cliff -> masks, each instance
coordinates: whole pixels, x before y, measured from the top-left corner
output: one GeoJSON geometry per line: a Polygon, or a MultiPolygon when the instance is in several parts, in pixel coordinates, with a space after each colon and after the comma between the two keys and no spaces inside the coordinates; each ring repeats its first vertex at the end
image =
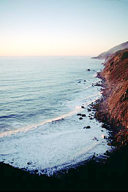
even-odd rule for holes
{"type": "Polygon", "coordinates": [[[92,57],[95,59],[106,59],[112,54],[113,54],[118,51],[121,50],[128,48],[128,41],[126,42],[125,42],[116,46],[115,46],[107,51],[102,53],[96,57],[92,57]]]}
{"type": "Polygon", "coordinates": [[[128,49],[124,49],[115,53],[108,57],[108,58],[104,64],[105,67],[104,67],[103,71],[98,74],[101,79],[103,79],[103,87],[102,91],[103,97],[100,102],[98,110],[96,113],[96,118],[97,118],[102,121],[109,121],[114,128],[116,132],[116,135],[117,141],[122,142],[122,144],[128,142],[128,91],[128,49]]]}

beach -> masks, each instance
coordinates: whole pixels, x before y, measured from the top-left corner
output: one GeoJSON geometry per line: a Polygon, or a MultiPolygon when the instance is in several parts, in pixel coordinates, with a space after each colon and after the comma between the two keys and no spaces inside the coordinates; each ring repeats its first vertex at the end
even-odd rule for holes
{"type": "Polygon", "coordinates": [[[0,0],[0,98],[0,191],[109,191],[128,190],[127,178],[128,168],[128,37],[127,33],[128,29],[128,0],[60,0],[0,0]]]}
{"type": "MultiPolygon", "coordinates": [[[[1,184],[1,189],[4,190],[46,190],[50,191],[59,190],[66,190],[70,191],[79,190],[128,190],[127,183],[127,175],[128,167],[127,163],[128,159],[128,155],[127,151],[128,149],[126,137],[122,140],[118,138],[120,135],[125,133],[125,136],[127,136],[126,132],[123,125],[117,123],[117,119],[110,118],[107,108],[103,107],[104,105],[107,106],[109,105],[108,98],[112,96],[107,93],[109,93],[105,78],[103,78],[103,74],[105,74],[105,68],[99,73],[98,71],[97,76],[98,78],[102,79],[102,83],[96,83],[95,86],[101,87],[102,93],[102,97],[91,103],[88,107],[89,114],[89,118],[93,118],[95,117],[98,121],[102,122],[102,127],[107,130],[109,130],[109,136],[105,137],[103,134],[103,139],[106,140],[108,146],[112,146],[112,150],[108,150],[100,155],[94,154],[85,160],[77,163],[77,166],[73,166],[66,169],[62,169],[58,170],[55,174],[49,176],[45,175],[38,174],[38,170],[33,172],[26,172],[26,170],[22,168],[22,169],[15,168],[7,164],[1,163],[0,169],[1,176],[0,174],[1,184]]],[[[108,68],[107,66],[113,61],[106,61],[108,62],[103,64],[108,68]]],[[[82,113],[78,112],[76,116],[82,117],[82,113]]],[[[124,102],[127,102],[127,97],[125,97],[124,102]]],[[[109,81],[109,85],[111,88],[111,84],[109,81]]],[[[117,54],[123,54],[122,52],[117,54]]],[[[125,81],[124,77],[122,77],[124,80],[125,81]]]]}
{"type": "Polygon", "coordinates": [[[52,175],[61,170],[76,166],[80,163],[92,157],[94,153],[98,156],[103,155],[106,151],[111,149],[104,137],[108,137],[109,131],[101,127],[101,123],[94,118],[94,113],[90,108],[90,104],[101,97],[100,86],[97,86],[100,80],[96,76],[96,72],[100,70],[102,66],[98,60],[93,60],[88,57],[25,57],[17,58],[13,58],[4,58],[0,60],[2,64],[0,73],[1,85],[1,93],[0,97],[1,101],[0,142],[1,140],[0,157],[0,162],[31,172],[36,172],[40,175],[41,174],[52,175]]]}

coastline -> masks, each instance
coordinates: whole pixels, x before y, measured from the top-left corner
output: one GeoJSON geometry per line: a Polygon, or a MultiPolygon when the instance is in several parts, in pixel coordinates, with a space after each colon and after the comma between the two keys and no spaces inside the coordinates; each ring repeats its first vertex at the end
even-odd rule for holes
{"type": "MultiPolygon", "coordinates": [[[[102,128],[100,123],[94,119],[94,115],[88,110],[87,106],[93,102],[101,96],[100,89],[99,87],[93,86],[99,81],[96,77],[96,72],[102,70],[102,65],[99,64],[99,61],[95,61],[89,58],[83,57],[85,58],[79,58],[75,68],[74,64],[69,71],[76,71],[77,77],[76,75],[70,86],[66,79],[66,83],[62,82],[65,86],[63,87],[61,85],[61,91],[65,87],[70,87],[70,90],[74,89],[73,90],[71,101],[65,100],[62,103],[62,107],[56,108],[63,112],[59,114],[64,116],[64,119],[61,120],[59,115],[53,112],[55,119],[50,119],[50,114],[52,111],[47,114],[48,119],[47,124],[43,125],[44,123],[43,118],[41,121],[31,125],[33,119],[29,122],[28,120],[28,126],[23,126],[21,132],[14,134],[1,138],[1,162],[3,162],[11,165],[14,167],[26,169],[28,171],[38,171],[39,174],[43,173],[48,175],[53,173],[61,169],[69,167],[70,164],[72,168],[73,167],[91,156],[95,153],[97,155],[102,154],[111,147],[106,145],[107,141],[103,137],[103,133],[107,138],[108,134],[108,131],[102,128]],[[68,112],[76,110],[75,114],[71,112],[71,116],[66,116],[70,114],[68,112]],[[28,128],[28,132],[24,132],[26,129],[23,128],[28,128]],[[63,107],[63,103],[65,103],[67,107],[63,107]],[[79,105],[81,111],[77,111],[79,105]],[[81,67],[79,67],[79,63],[81,63],[81,67]],[[85,63],[81,61],[84,59],[85,63]]],[[[58,90],[59,95],[65,95],[67,94],[58,90]]],[[[51,102],[54,97],[53,97],[48,101],[51,102]]],[[[35,111],[41,110],[37,107],[35,111]]],[[[34,114],[34,111],[30,111],[28,112],[34,114]]],[[[41,99],[37,103],[42,103],[41,99]]],[[[55,100],[60,103],[58,98],[55,100]]],[[[16,130],[11,129],[12,133],[16,130]]],[[[5,118],[5,122],[9,122],[5,118]]],[[[24,113],[25,118],[27,114],[24,113]]],[[[66,96],[70,97],[70,94],[66,96]]],[[[14,120],[15,123],[15,117],[14,120]]]]}
{"type": "Polygon", "coordinates": [[[128,124],[128,118],[127,120],[128,114],[128,74],[127,76],[128,70],[127,66],[128,64],[128,49],[123,49],[125,50],[118,51],[110,56],[104,63],[104,68],[101,72],[97,74],[97,77],[101,79],[102,81],[102,96],[100,100],[97,100],[96,104],[93,107],[96,112],[95,114],[95,118],[99,121],[103,123],[103,126],[111,131],[112,131],[111,138],[112,136],[112,140],[111,144],[117,147],[120,147],[124,145],[127,145],[128,139],[127,134],[128,136],[128,130],[127,132],[128,124]]]}
{"type": "Polygon", "coordinates": [[[4,191],[21,191],[25,190],[28,191],[64,191],[87,191],[85,190],[94,191],[100,190],[102,191],[111,190],[115,191],[116,190],[126,190],[128,189],[127,182],[127,175],[128,167],[127,163],[128,159],[128,146],[126,146],[121,149],[117,151],[112,152],[107,160],[100,159],[100,161],[96,161],[95,157],[89,160],[75,169],[72,168],[67,171],[69,172],[61,172],[56,175],[49,177],[45,175],[30,174],[30,173],[20,169],[12,167],[12,166],[1,163],[0,164],[0,173],[1,185],[0,189],[4,191]]]}
{"type": "MultiPolygon", "coordinates": [[[[91,109],[95,111],[95,118],[99,121],[103,123],[103,127],[111,131],[110,138],[108,138],[110,145],[119,146],[121,143],[121,148],[117,148],[112,152],[106,152],[106,155],[110,157],[106,159],[101,159],[94,156],[89,160],[84,162],[76,168],[71,168],[67,171],[63,171],[51,177],[44,175],[31,174],[27,172],[3,163],[0,163],[0,172],[1,186],[1,190],[33,190],[33,191],[38,190],[54,191],[55,190],[68,191],[75,190],[73,191],[82,190],[94,190],[92,191],[101,190],[128,190],[127,183],[127,178],[128,164],[127,166],[128,158],[128,146],[121,141],[117,139],[117,135],[123,133],[125,129],[121,124],[117,124],[116,119],[110,118],[110,115],[108,109],[104,107],[108,98],[110,98],[109,89],[103,74],[104,68],[102,72],[98,73],[97,77],[102,79],[102,98],[98,100],[93,104],[91,105],[91,109]]],[[[103,65],[107,66],[108,59],[103,65]]]]}

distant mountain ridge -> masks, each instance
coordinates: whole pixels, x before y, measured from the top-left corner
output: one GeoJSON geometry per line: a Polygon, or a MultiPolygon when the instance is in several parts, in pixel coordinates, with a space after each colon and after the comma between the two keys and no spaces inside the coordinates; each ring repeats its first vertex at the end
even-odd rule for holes
{"type": "Polygon", "coordinates": [[[102,53],[96,57],[91,57],[94,59],[106,59],[112,54],[113,54],[118,51],[121,50],[128,48],[128,41],[127,41],[123,43],[116,46],[115,46],[107,51],[102,53]]]}

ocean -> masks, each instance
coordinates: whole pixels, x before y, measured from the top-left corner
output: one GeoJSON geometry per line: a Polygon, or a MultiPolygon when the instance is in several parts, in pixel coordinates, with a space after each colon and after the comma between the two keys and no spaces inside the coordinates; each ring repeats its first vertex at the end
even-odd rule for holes
{"type": "Polygon", "coordinates": [[[93,86],[100,81],[96,76],[97,71],[101,71],[103,67],[100,60],[95,60],[88,57],[0,57],[0,161],[18,168],[34,173],[51,175],[61,170],[63,170],[77,166],[82,162],[96,154],[98,156],[102,155],[105,151],[110,149],[104,136],[108,137],[109,131],[101,127],[103,123],[99,123],[96,119],[90,117],[92,112],[88,111],[89,105],[101,97],[101,86],[93,86]],[[85,114],[81,120],[78,113],[85,114]],[[91,126],[87,130],[86,126],[91,126]]]}

